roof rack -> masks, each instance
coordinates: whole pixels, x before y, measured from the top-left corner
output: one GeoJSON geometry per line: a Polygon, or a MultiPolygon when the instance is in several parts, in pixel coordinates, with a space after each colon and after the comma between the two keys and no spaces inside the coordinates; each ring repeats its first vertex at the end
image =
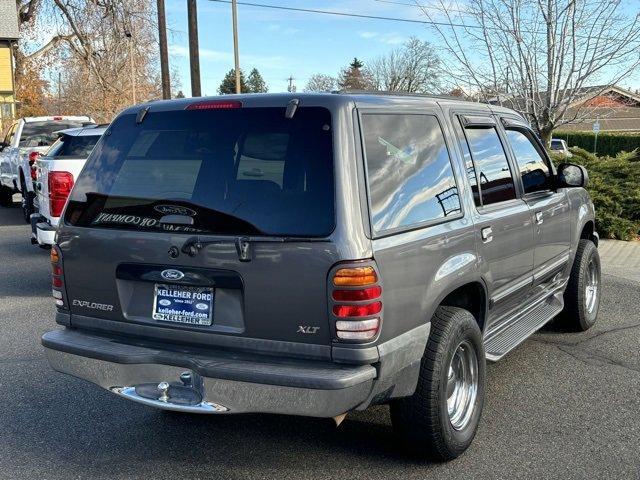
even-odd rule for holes
{"type": "Polygon", "coordinates": [[[342,89],[333,91],[330,93],[337,94],[362,94],[367,95],[390,96],[420,97],[429,98],[435,98],[474,102],[474,100],[459,97],[451,95],[407,92],[393,91],[375,91],[352,89],[342,89]]]}

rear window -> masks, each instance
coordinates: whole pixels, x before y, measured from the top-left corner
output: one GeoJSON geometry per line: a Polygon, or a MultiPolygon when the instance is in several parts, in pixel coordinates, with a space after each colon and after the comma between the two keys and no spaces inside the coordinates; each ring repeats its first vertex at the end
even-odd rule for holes
{"type": "Polygon", "coordinates": [[[71,195],[65,216],[67,223],[77,226],[175,232],[196,232],[237,235],[327,236],[334,228],[334,192],[331,117],[327,109],[301,106],[292,119],[285,118],[285,108],[247,108],[216,110],[197,110],[148,113],[142,124],[137,125],[135,115],[124,115],[115,121],[93,151],[71,195]]]}
{"type": "Polygon", "coordinates": [[[29,122],[24,124],[20,138],[19,147],[42,147],[51,145],[59,138],[55,132],[67,129],[81,127],[84,123],[80,121],[63,121],[47,121],[29,122]]]}
{"type": "Polygon", "coordinates": [[[101,136],[97,135],[88,135],[78,136],[62,135],[51,147],[46,155],[50,157],[54,157],[58,158],[63,157],[82,159],[86,159],[101,136]]]}

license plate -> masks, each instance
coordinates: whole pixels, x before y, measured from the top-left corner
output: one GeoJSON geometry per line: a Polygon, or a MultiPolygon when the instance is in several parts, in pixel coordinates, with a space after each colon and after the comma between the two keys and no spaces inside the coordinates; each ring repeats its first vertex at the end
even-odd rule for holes
{"type": "Polygon", "coordinates": [[[163,321],[181,323],[204,326],[210,326],[212,323],[212,318],[214,294],[214,289],[207,287],[190,287],[160,284],[156,284],[154,294],[153,319],[163,321]]]}

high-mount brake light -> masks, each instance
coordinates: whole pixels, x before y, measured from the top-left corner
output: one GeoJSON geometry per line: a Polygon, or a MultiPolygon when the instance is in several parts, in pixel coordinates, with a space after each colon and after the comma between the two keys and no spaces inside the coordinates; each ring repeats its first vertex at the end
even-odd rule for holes
{"type": "Polygon", "coordinates": [[[333,281],[334,285],[339,286],[362,286],[375,284],[378,280],[377,275],[373,267],[368,266],[366,267],[344,268],[336,270],[333,281]]]}
{"type": "Polygon", "coordinates": [[[373,266],[356,266],[336,269],[332,279],[334,288],[331,293],[333,304],[331,310],[335,320],[335,327],[336,337],[340,340],[359,342],[365,342],[373,340],[378,334],[380,330],[383,306],[382,297],[382,288],[379,284],[378,274],[373,266]]]}
{"type": "Polygon", "coordinates": [[[190,104],[186,108],[186,110],[205,110],[228,109],[237,109],[242,108],[242,102],[233,100],[229,100],[227,101],[204,101],[190,104]]]}
{"type": "Polygon", "coordinates": [[[63,117],[61,116],[54,116],[53,119],[55,121],[59,121],[63,120],[63,117]]]}

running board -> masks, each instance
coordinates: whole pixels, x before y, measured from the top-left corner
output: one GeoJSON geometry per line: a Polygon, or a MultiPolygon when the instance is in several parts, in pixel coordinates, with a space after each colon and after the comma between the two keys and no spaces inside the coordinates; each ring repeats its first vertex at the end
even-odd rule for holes
{"type": "Polygon", "coordinates": [[[503,327],[499,329],[495,332],[491,332],[484,342],[486,359],[490,361],[497,361],[524,341],[535,332],[551,320],[562,311],[563,307],[562,293],[548,298],[543,302],[528,310],[521,316],[509,322],[503,327]]]}

